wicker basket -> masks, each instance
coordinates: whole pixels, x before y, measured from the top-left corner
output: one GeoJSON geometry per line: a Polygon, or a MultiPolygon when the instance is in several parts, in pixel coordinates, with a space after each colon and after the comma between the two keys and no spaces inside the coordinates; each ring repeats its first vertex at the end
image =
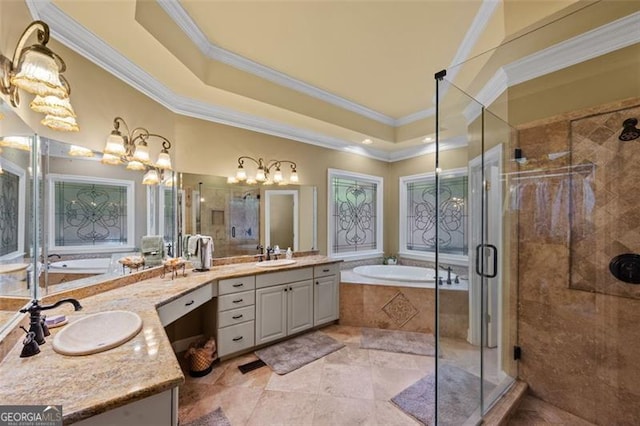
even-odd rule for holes
{"type": "Polygon", "coordinates": [[[210,373],[213,369],[213,365],[217,358],[217,347],[214,337],[206,339],[201,339],[191,344],[185,355],[190,364],[189,374],[193,377],[201,377],[210,373]]]}

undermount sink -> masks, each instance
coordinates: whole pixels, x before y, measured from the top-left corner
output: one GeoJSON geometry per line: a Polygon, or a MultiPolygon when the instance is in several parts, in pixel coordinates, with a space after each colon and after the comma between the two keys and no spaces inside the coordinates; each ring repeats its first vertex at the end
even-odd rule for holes
{"type": "Polygon", "coordinates": [[[56,334],[53,340],[53,349],[57,352],[64,355],[86,355],[101,352],[119,346],[134,337],[142,329],[142,320],[138,314],[128,311],[107,311],[86,316],[75,321],[66,326],[56,334]]]}
{"type": "Polygon", "coordinates": [[[294,264],[296,263],[296,260],[290,259],[279,259],[277,260],[271,260],[259,262],[256,263],[256,266],[266,268],[284,266],[294,264]]]}

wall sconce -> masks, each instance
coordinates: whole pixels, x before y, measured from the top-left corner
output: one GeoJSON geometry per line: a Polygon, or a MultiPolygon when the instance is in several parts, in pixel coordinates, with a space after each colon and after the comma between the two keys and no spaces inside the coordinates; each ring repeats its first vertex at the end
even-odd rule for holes
{"type": "Polygon", "coordinates": [[[168,185],[170,178],[165,179],[164,174],[164,170],[172,170],[171,160],[169,153],[171,146],[171,142],[166,138],[160,135],[151,133],[146,129],[141,127],[137,127],[130,131],[128,126],[124,119],[120,117],[115,117],[113,123],[114,128],[108,138],[103,153],[102,163],[106,164],[117,165],[125,163],[127,164],[126,168],[130,170],[146,170],[142,183],[146,185],[153,185],[163,182],[168,185]],[[148,140],[152,137],[159,138],[162,142],[162,149],[155,164],[151,162],[148,144],[148,140]],[[126,134],[123,135],[119,128],[121,123],[126,129],[126,134]]]}
{"type": "Polygon", "coordinates": [[[42,124],[55,130],[64,131],[78,131],[79,129],[75,119],[76,115],[69,101],[70,87],[67,81],[62,74],[67,68],[63,60],[46,46],[49,40],[49,28],[47,24],[41,21],[34,21],[25,30],[19,40],[11,60],[4,56],[0,55],[0,91],[8,96],[13,107],[18,107],[20,100],[18,88],[37,96],[30,104],[32,110],[45,114],[42,124]],[[38,42],[26,48],[24,46],[28,38],[36,31],[38,42]]]}
{"type": "Polygon", "coordinates": [[[267,164],[262,158],[256,159],[246,156],[242,156],[238,158],[238,167],[235,176],[226,178],[228,183],[246,182],[248,184],[257,184],[255,183],[285,185],[289,183],[298,183],[299,179],[296,168],[298,167],[295,162],[287,160],[270,160],[267,164]],[[255,177],[249,177],[244,168],[244,160],[250,160],[258,166],[255,177]],[[282,163],[290,163],[291,172],[288,183],[284,178],[283,174],[281,170],[282,163]],[[269,175],[274,168],[272,181],[269,175]]]}

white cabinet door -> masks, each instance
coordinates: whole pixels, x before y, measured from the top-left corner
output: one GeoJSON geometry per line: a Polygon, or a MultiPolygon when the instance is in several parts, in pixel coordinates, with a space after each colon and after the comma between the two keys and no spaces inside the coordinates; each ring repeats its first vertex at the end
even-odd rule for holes
{"type": "Polygon", "coordinates": [[[281,338],[287,336],[287,297],[289,285],[280,285],[256,290],[256,337],[255,344],[257,345],[281,338]]]}
{"type": "Polygon", "coordinates": [[[332,321],[338,318],[338,279],[336,275],[332,275],[315,279],[314,292],[314,325],[317,325],[332,321]]]}
{"type": "Polygon", "coordinates": [[[307,280],[287,285],[288,295],[288,299],[287,334],[292,334],[313,327],[313,280],[307,280]]]}

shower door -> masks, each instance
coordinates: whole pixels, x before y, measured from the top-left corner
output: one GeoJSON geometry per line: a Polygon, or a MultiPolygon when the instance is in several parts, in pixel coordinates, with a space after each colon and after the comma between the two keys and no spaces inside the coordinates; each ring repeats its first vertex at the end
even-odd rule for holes
{"type": "Polygon", "coordinates": [[[438,354],[436,361],[436,423],[440,425],[478,425],[490,407],[513,382],[517,374],[517,365],[513,355],[516,338],[516,281],[510,277],[511,253],[515,253],[515,238],[509,210],[505,208],[507,197],[504,180],[510,166],[509,155],[513,150],[515,132],[503,121],[446,79],[446,71],[436,74],[437,103],[436,114],[436,166],[437,204],[436,268],[445,272],[451,268],[460,278],[460,285],[437,284],[436,297],[436,334],[438,354]],[[450,192],[446,171],[465,163],[467,171],[468,194],[464,200],[458,200],[456,204],[468,219],[464,230],[468,248],[466,264],[452,264],[446,254],[450,231],[449,222],[452,205],[448,200],[450,192]]]}

